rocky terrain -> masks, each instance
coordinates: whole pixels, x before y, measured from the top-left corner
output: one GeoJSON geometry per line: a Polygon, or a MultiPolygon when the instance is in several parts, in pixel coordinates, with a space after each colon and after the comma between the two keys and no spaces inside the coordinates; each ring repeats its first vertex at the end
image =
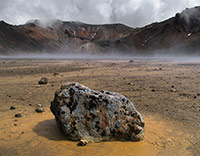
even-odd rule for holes
{"type": "Polygon", "coordinates": [[[0,22],[0,55],[5,54],[4,55],[16,53],[40,53],[44,52],[53,53],[57,52],[68,53],[100,53],[121,52],[131,54],[146,54],[159,53],[178,55],[186,53],[189,54],[199,54],[198,50],[200,47],[200,7],[194,7],[196,8],[186,9],[180,13],[178,13],[173,17],[165,21],[158,23],[154,23],[141,28],[133,28],[120,24],[92,25],[79,22],[66,22],[58,20],[54,20],[47,24],[43,24],[42,21],[36,20],[30,21],[23,25],[12,25],[8,24],[3,21],[0,22]]]}
{"type": "Polygon", "coordinates": [[[78,155],[83,156],[87,155],[91,156],[114,155],[119,156],[123,155],[130,156],[135,155],[144,156],[148,155],[173,156],[177,155],[186,156],[200,156],[200,91],[199,85],[200,83],[200,65],[199,61],[195,62],[167,60],[89,60],[36,60],[26,59],[14,60],[8,59],[2,60],[1,58],[0,63],[0,118],[0,155],[9,156],[18,155],[23,156],[30,156],[47,155],[52,156],[67,155],[71,156],[78,155]],[[95,90],[106,90],[116,92],[128,98],[142,115],[145,122],[144,140],[139,142],[129,141],[110,141],[95,143],[90,143],[84,147],[78,147],[76,142],[72,141],[60,132],[55,120],[55,117],[50,110],[51,101],[54,99],[54,94],[56,90],[60,90],[60,86],[67,82],[77,82],[95,90]],[[41,84],[40,82],[46,78],[49,80],[41,84]]]}

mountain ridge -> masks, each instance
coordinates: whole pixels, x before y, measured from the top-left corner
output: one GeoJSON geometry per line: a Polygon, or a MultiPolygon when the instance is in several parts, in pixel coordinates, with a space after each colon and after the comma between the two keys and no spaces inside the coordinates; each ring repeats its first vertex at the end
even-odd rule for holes
{"type": "Polygon", "coordinates": [[[199,50],[200,46],[200,7],[195,7],[190,9],[186,9],[180,13],[178,13],[173,17],[161,22],[156,22],[140,28],[133,28],[120,23],[99,25],[87,24],[80,22],[55,20],[50,23],[43,23],[38,20],[32,20],[23,25],[10,25],[3,21],[0,21],[0,54],[7,55],[17,53],[39,53],[46,52],[53,53],[57,52],[72,53],[102,53],[119,52],[133,54],[152,54],[156,52],[160,53],[164,53],[168,52],[173,54],[177,51],[183,53],[194,54],[192,53],[200,54],[199,50]]]}

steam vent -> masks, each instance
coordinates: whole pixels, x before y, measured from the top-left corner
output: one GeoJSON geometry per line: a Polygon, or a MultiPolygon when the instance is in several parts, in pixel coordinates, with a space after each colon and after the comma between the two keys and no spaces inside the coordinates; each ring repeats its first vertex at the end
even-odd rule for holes
{"type": "Polygon", "coordinates": [[[136,109],[131,101],[130,101],[124,96],[114,92],[103,91],[98,91],[92,90],[85,86],[77,83],[70,82],[61,86],[59,90],[55,92],[55,97],[51,104],[50,108],[55,117],[58,127],[63,130],[66,135],[70,140],[90,142],[96,142],[104,140],[121,140],[138,141],[143,139],[144,135],[144,121],[141,115],[136,109]]]}

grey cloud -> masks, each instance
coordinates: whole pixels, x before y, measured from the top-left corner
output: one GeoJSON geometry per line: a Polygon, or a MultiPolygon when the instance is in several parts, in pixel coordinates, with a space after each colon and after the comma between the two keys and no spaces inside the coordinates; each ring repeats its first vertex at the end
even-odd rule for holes
{"type": "Polygon", "coordinates": [[[188,7],[192,7],[196,6],[200,4],[199,0],[150,0],[98,0],[100,1],[92,0],[36,0],[32,1],[22,0],[0,0],[0,20],[4,20],[9,23],[14,24],[22,24],[26,23],[29,19],[39,19],[45,21],[49,20],[56,19],[71,21],[80,21],[93,24],[114,23],[123,23],[127,25],[135,27],[139,26],[143,26],[150,23],[163,20],[175,15],[175,13],[179,12],[188,7]]]}

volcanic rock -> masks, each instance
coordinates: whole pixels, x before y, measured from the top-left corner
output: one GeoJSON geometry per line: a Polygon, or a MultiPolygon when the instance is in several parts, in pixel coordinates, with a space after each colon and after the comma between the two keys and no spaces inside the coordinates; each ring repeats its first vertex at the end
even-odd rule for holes
{"type": "Polygon", "coordinates": [[[19,113],[15,114],[15,117],[21,117],[23,116],[19,113]]]}
{"type": "Polygon", "coordinates": [[[86,146],[88,142],[84,140],[80,140],[80,142],[76,145],[81,146],[86,146]]]}
{"type": "Polygon", "coordinates": [[[128,85],[133,86],[134,84],[135,83],[129,82],[128,85]]]}
{"type": "Polygon", "coordinates": [[[37,104],[38,107],[42,107],[42,104],[37,104]]]}
{"type": "Polygon", "coordinates": [[[37,107],[35,110],[35,112],[40,113],[44,112],[44,109],[40,107],[37,107]]]}
{"type": "Polygon", "coordinates": [[[96,91],[89,88],[83,85],[76,83],[70,82],[61,86],[59,90],[55,92],[55,96],[50,108],[55,117],[58,127],[63,130],[69,139],[77,141],[83,140],[87,142],[97,142],[103,140],[123,140],[138,141],[143,139],[144,133],[144,121],[141,115],[136,109],[131,101],[124,96],[114,92],[103,91],[96,91]]]}
{"type": "Polygon", "coordinates": [[[36,85],[36,88],[40,88],[41,86],[40,85],[36,85]]]}
{"type": "Polygon", "coordinates": [[[169,91],[172,92],[176,92],[178,91],[174,88],[173,88],[169,91]]]}
{"type": "Polygon", "coordinates": [[[10,110],[13,110],[17,108],[14,106],[12,106],[11,105],[10,110]]]}
{"type": "Polygon", "coordinates": [[[38,82],[40,84],[47,84],[48,83],[48,79],[45,77],[41,78],[38,82]]]}
{"type": "Polygon", "coordinates": [[[55,72],[54,71],[53,76],[56,76],[60,74],[56,72],[55,72]]]}

